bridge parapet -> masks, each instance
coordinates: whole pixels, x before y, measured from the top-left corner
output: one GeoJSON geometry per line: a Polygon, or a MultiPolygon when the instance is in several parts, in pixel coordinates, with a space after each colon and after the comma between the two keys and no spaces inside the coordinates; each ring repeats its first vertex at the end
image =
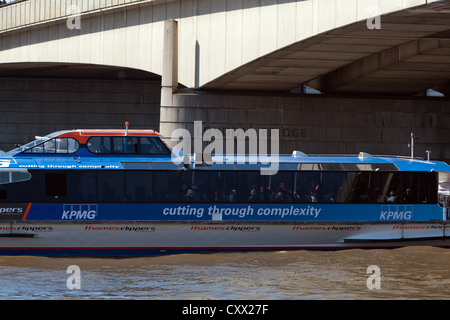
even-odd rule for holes
{"type": "Polygon", "coordinates": [[[158,3],[162,0],[21,0],[0,7],[0,33],[44,23],[62,20],[74,15],[82,15],[116,9],[123,6],[136,5],[140,5],[146,3],[158,3]]]}

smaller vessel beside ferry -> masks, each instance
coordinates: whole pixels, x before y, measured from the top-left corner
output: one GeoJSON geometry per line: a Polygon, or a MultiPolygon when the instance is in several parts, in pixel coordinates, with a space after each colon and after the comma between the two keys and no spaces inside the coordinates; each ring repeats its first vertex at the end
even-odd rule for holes
{"type": "Polygon", "coordinates": [[[193,252],[308,249],[329,250],[360,248],[393,248],[410,245],[450,246],[450,227],[447,220],[450,195],[450,167],[444,162],[387,156],[375,156],[364,153],[357,155],[308,155],[298,152],[278,157],[278,171],[272,175],[261,175],[261,164],[248,155],[237,163],[227,163],[222,156],[214,156],[212,164],[197,166],[192,156],[188,163],[174,162],[172,152],[163,142],[159,133],[152,130],[100,130],[80,129],[56,132],[0,155],[0,255],[71,255],[142,256],[193,252]]]}

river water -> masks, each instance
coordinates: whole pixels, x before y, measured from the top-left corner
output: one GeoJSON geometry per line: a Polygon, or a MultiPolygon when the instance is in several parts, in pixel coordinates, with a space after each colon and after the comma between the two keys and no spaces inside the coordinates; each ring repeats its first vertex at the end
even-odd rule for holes
{"type": "Polygon", "coordinates": [[[187,254],[140,258],[113,259],[107,258],[59,258],[37,257],[0,257],[0,300],[75,300],[83,299],[148,300],[260,300],[323,300],[450,299],[450,250],[425,246],[383,250],[305,251],[290,251],[200,254],[187,254]],[[67,270],[72,264],[79,267],[79,282],[69,280],[80,285],[78,289],[69,289],[67,280],[73,275],[67,270]],[[369,288],[368,279],[379,275],[378,279],[369,281],[380,286],[369,288]],[[378,271],[367,270],[371,266],[378,266],[378,271]]]}

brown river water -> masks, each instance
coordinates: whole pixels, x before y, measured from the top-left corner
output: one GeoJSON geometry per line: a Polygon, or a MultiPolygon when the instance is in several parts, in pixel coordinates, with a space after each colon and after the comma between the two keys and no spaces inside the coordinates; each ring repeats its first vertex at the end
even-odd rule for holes
{"type": "Polygon", "coordinates": [[[0,300],[88,300],[92,299],[107,300],[242,300],[345,300],[424,299],[450,300],[450,250],[425,246],[383,250],[301,251],[245,252],[202,254],[186,254],[139,258],[114,259],[108,258],[71,258],[25,257],[0,257],[0,300]],[[79,266],[79,289],[69,289],[67,282],[72,273],[67,273],[67,268],[73,265],[79,266]],[[375,273],[368,272],[369,266],[379,266],[378,288],[369,288],[367,280],[375,273]]]}

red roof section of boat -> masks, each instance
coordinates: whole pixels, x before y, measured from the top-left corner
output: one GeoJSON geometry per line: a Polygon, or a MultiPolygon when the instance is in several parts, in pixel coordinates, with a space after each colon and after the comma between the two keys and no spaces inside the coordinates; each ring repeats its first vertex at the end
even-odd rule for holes
{"type": "Polygon", "coordinates": [[[57,137],[69,137],[73,138],[77,140],[81,143],[85,143],[89,137],[94,136],[134,136],[134,137],[138,136],[157,137],[161,136],[161,134],[153,130],[145,129],[131,129],[127,130],[123,129],[79,129],[71,131],[65,132],[57,137]]]}

